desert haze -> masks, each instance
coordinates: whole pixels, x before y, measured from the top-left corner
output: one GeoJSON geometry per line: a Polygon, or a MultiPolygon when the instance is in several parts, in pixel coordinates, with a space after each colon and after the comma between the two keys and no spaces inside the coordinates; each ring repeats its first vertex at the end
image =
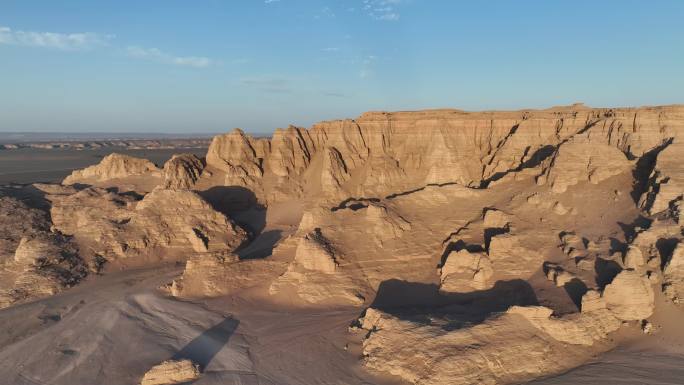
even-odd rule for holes
{"type": "MultiPolygon", "coordinates": [[[[127,154],[112,153],[56,182],[42,174],[0,188],[0,384],[50,384],[379,384],[462,385],[547,384],[682,384],[684,351],[684,241],[684,106],[593,108],[577,104],[542,110],[470,112],[443,109],[405,112],[368,112],[355,119],[320,122],[307,129],[293,126],[275,131],[271,137],[254,138],[238,129],[214,137],[207,149],[165,155],[163,164],[127,154]]],[[[72,153],[92,160],[92,148],[72,153]]],[[[23,149],[6,148],[0,157],[23,149]]]]}

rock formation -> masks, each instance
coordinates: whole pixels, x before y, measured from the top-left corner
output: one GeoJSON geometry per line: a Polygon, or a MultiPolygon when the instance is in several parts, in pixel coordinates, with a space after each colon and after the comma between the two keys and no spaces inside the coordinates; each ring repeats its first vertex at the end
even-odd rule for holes
{"type": "Polygon", "coordinates": [[[684,243],[679,242],[673,252],[669,261],[665,264],[664,273],[664,290],[667,296],[672,300],[679,303],[684,296],[684,243]]]}
{"type": "Polygon", "coordinates": [[[146,175],[151,176],[159,176],[160,171],[153,163],[148,160],[121,154],[113,153],[103,158],[99,164],[80,170],[76,170],[63,181],[63,184],[68,185],[79,183],[88,184],[129,177],[146,175]]]}
{"type": "Polygon", "coordinates": [[[220,213],[216,211],[196,193],[186,190],[156,189],[142,198],[126,194],[119,194],[97,188],[87,188],[71,195],[59,195],[49,196],[53,203],[51,213],[54,225],[62,233],[73,236],[93,256],[98,255],[108,260],[155,255],[159,257],[170,256],[188,252],[195,253],[222,251],[231,251],[242,243],[246,237],[245,232],[220,213]]]}
{"type": "Polygon", "coordinates": [[[631,270],[624,270],[615,277],[611,284],[607,285],[603,294],[606,303],[606,307],[618,318],[625,321],[646,319],[652,315],[655,306],[654,292],[649,281],[646,277],[635,271],[631,270]]]}
{"type": "Polygon", "coordinates": [[[16,303],[53,295],[80,282],[88,273],[87,268],[78,254],[76,247],[69,238],[50,230],[48,215],[39,210],[28,207],[20,201],[9,197],[0,197],[0,267],[0,309],[16,303]]]}
{"type": "Polygon", "coordinates": [[[441,269],[441,281],[440,290],[447,292],[467,292],[475,290],[481,290],[489,288],[494,283],[490,281],[493,274],[492,264],[485,252],[470,252],[464,249],[455,252],[451,252],[441,269]]]}
{"type": "Polygon", "coordinates": [[[204,167],[204,162],[196,156],[192,154],[179,154],[174,156],[164,164],[163,173],[163,187],[169,189],[189,189],[193,187],[200,177],[204,167]]]}
{"type": "Polygon", "coordinates": [[[669,208],[674,201],[682,199],[684,188],[684,166],[681,161],[681,155],[684,150],[683,144],[677,141],[668,145],[658,154],[655,166],[650,177],[650,184],[648,193],[643,195],[642,202],[642,206],[652,214],[660,212],[669,208]]]}
{"type": "Polygon", "coordinates": [[[185,383],[196,380],[200,377],[199,367],[191,361],[187,359],[175,361],[172,360],[165,361],[153,367],[146,373],[141,382],[141,385],[168,385],[185,383]]]}

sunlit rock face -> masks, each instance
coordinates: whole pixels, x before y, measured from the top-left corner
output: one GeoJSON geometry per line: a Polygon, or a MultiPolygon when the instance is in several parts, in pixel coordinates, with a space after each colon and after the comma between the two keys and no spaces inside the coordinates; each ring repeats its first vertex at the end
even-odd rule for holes
{"type": "Polygon", "coordinates": [[[549,184],[556,193],[564,192],[569,186],[585,180],[594,183],[632,169],[631,159],[641,156],[661,146],[682,129],[682,110],[677,106],[634,109],[594,109],[577,105],[568,107],[536,111],[470,113],[456,110],[434,110],[396,113],[374,112],[365,113],[357,119],[321,122],[308,129],[293,127],[276,130],[271,139],[249,137],[240,130],[216,137],[207,153],[207,164],[223,173],[226,185],[248,186],[268,201],[323,194],[337,198],[347,196],[386,195],[434,184],[456,183],[474,187],[491,183],[512,172],[546,161],[537,182],[549,184]]]}
{"type": "Polygon", "coordinates": [[[163,187],[173,189],[191,189],[199,179],[205,166],[204,161],[193,154],[179,154],[174,156],[164,164],[163,172],[163,187]]]}
{"type": "Polygon", "coordinates": [[[159,169],[151,162],[147,160],[117,153],[113,153],[103,158],[99,164],[80,170],[75,171],[62,182],[66,185],[78,183],[88,184],[90,182],[98,182],[135,176],[159,176],[159,169]]]}

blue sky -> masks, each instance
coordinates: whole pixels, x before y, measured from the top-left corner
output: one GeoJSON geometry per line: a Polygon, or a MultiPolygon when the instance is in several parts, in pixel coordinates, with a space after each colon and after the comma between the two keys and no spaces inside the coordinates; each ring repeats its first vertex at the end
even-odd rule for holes
{"type": "Polygon", "coordinates": [[[239,127],[252,132],[265,132],[292,124],[307,126],[319,120],[354,117],[367,110],[397,110],[452,107],[469,110],[539,108],[582,101],[593,106],[615,106],[684,103],[684,1],[564,1],[348,0],[327,1],[289,0],[72,0],[0,0],[0,131],[213,132],[239,127]]]}

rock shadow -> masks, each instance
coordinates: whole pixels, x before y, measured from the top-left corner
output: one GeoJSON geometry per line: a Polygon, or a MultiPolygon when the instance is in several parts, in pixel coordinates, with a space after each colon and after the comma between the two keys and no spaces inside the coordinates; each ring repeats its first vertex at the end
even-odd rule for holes
{"type": "Polygon", "coordinates": [[[653,220],[646,217],[642,215],[640,215],[631,222],[633,223],[625,224],[627,223],[618,222],[618,224],[621,228],[625,235],[625,240],[633,240],[637,232],[637,228],[646,229],[650,227],[653,220]]]}
{"type": "Polygon", "coordinates": [[[144,196],[144,195],[137,192],[131,190],[122,192],[118,187],[109,187],[104,190],[110,193],[117,194],[117,195],[130,197],[137,201],[143,200],[144,196]]]}
{"type": "Polygon", "coordinates": [[[661,261],[661,268],[663,270],[672,257],[672,255],[676,247],[679,242],[679,238],[662,238],[657,240],[656,245],[661,261]]]}
{"type": "MultiPolygon", "coordinates": [[[[650,182],[650,177],[655,167],[658,154],[673,142],[673,138],[669,138],[664,142],[662,144],[647,152],[639,158],[632,173],[633,175],[634,182],[632,190],[630,194],[635,204],[639,204],[641,197],[648,189],[650,182]]],[[[652,203],[650,201],[645,204],[646,207],[650,207],[652,203]]]]}
{"type": "Polygon", "coordinates": [[[258,259],[265,258],[272,255],[273,249],[282,238],[282,230],[270,230],[261,233],[252,241],[244,247],[237,250],[236,253],[241,259],[258,259]]]}
{"type": "Polygon", "coordinates": [[[451,252],[457,252],[464,249],[471,253],[484,252],[485,250],[482,245],[476,244],[466,244],[463,240],[459,240],[455,242],[450,242],[445,248],[443,253],[440,259],[440,265],[437,267],[443,267],[448,257],[451,252]]]}
{"type": "Polygon", "coordinates": [[[428,323],[431,315],[451,318],[469,323],[478,323],[483,321],[492,314],[505,311],[510,307],[515,305],[524,306],[540,305],[532,286],[526,281],[519,279],[504,281],[498,281],[491,289],[461,293],[440,293],[438,284],[431,284],[411,282],[395,279],[390,279],[382,282],[378,288],[376,296],[370,307],[378,309],[402,319],[428,323]]]}
{"type": "MultiPolygon", "coordinates": [[[[549,145],[545,145],[535,151],[530,157],[515,168],[508,170],[495,173],[488,178],[482,180],[479,188],[486,189],[492,182],[496,181],[513,172],[519,172],[525,169],[537,167],[545,160],[553,154],[557,148],[557,146],[549,145]]],[[[528,147],[525,152],[525,157],[530,148],[528,147]]]]}
{"type": "Polygon", "coordinates": [[[174,360],[188,359],[199,365],[201,370],[205,370],[215,356],[228,342],[230,338],[238,327],[239,323],[238,319],[227,318],[217,324],[201,333],[200,335],[191,341],[170,358],[174,360]]]}
{"type": "Polygon", "coordinates": [[[347,198],[338,205],[330,209],[333,212],[345,209],[350,209],[354,211],[368,207],[370,203],[377,203],[381,200],[377,198],[347,198]]]}
{"type": "Polygon", "coordinates": [[[198,194],[208,202],[215,210],[220,212],[227,216],[249,233],[251,238],[255,237],[260,234],[266,224],[266,208],[259,203],[254,192],[244,187],[238,186],[215,186],[203,191],[198,191],[198,194]]]}
{"type": "Polygon", "coordinates": [[[566,283],[565,282],[564,288],[566,292],[572,301],[577,307],[578,310],[581,309],[582,296],[589,290],[584,282],[577,278],[573,278],[573,279],[566,283]]]}
{"type": "Polygon", "coordinates": [[[601,288],[605,287],[608,284],[622,271],[622,267],[615,261],[601,258],[597,257],[594,264],[596,275],[595,280],[597,285],[601,288]]]}

